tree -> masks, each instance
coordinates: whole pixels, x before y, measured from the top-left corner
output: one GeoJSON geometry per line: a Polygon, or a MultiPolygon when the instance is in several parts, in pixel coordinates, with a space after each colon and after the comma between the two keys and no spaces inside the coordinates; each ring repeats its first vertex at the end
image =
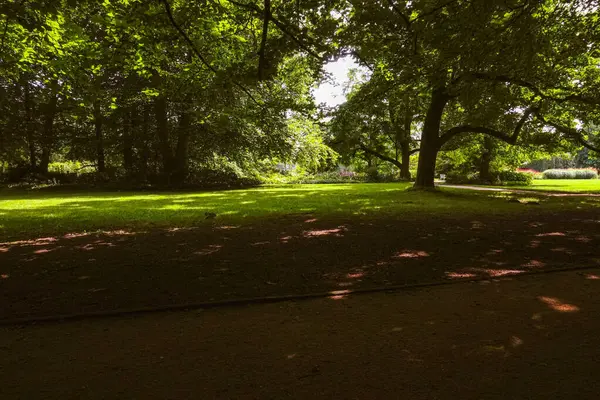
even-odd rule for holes
{"type": "Polygon", "coordinates": [[[354,155],[359,152],[368,160],[373,157],[391,164],[397,168],[401,179],[411,180],[410,168],[410,156],[418,151],[418,145],[413,137],[413,127],[417,119],[419,107],[418,98],[409,87],[392,86],[386,80],[372,77],[368,82],[355,84],[352,91],[348,94],[348,101],[337,110],[331,125],[331,129],[334,136],[330,142],[343,153],[354,155]]]}
{"type": "Polygon", "coordinates": [[[399,86],[417,82],[427,88],[423,92],[429,99],[422,130],[416,187],[423,188],[433,187],[437,154],[444,145],[457,136],[476,133],[491,136],[511,144],[517,144],[522,137],[549,130],[557,136],[597,149],[578,125],[577,121],[590,121],[596,118],[598,78],[596,72],[591,72],[598,63],[596,45],[599,31],[597,7],[586,1],[499,1],[474,2],[463,0],[425,0],[406,2],[388,0],[384,3],[350,0],[351,11],[344,38],[345,45],[361,59],[399,86]]]}

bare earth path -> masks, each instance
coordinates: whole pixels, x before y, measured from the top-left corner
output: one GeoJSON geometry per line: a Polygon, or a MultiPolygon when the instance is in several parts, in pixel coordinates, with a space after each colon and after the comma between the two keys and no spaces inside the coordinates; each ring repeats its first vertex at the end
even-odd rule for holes
{"type": "Polygon", "coordinates": [[[600,273],[600,269],[584,272],[573,272],[514,277],[508,280],[479,283],[460,283],[436,288],[243,307],[230,307],[202,311],[148,314],[144,316],[86,320],[61,324],[0,328],[0,389],[3,399],[330,399],[597,399],[599,390],[600,328],[600,273]]]}

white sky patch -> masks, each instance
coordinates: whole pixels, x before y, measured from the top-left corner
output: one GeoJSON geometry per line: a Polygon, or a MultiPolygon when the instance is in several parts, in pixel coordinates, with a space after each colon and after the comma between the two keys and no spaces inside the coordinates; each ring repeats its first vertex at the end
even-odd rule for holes
{"type": "Polygon", "coordinates": [[[317,104],[323,103],[329,107],[335,107],[345,102],[346,98],[344,94],[344,87],[348,82],[348,72],[359,65],[350,57],[344,57],[332,62],[326,64],[324,68],[325,72],[331,75],[331,79],[326,82],[324,82],[315,89],[312,92],[317,104]]]}

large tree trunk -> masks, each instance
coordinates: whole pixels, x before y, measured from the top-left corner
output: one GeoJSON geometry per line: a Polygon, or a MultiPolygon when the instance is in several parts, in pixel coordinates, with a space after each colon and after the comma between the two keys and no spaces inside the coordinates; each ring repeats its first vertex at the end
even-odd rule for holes
{"type": "Polygon", "coordinates": [[[402,162],[400,170],[400,178],[404,180],[411,180],[410,165],[410,144],[407,140],[401,143],[401,156],[402,162]]]}
{"type": "Polygon", "coordinates": [[[188,150],[190,133],[191,123],[191,117],[188,112],[184,112],[181,114],[178,134],[178,138],[175,156],[173,161],[172,182],[176,184],[180,184],[184,182],[188,173],[188,150]]]}
{"type": "Polygon", "coordinates": [[[34,137],[35,127],[33,119],[32,104],[30,96],[29,84],[29,80],[24,80],[22,86],[24,90],[25,124],[26,122],[26,137],[28,146],[29,154],[29,160],[31,171],[35,171],[37,167],[37,158],[36,154],[34,137]]]}
{"type": "Polygon", "coordinates": [[[105,155],[103,137],[103,118],[101,109],[100,104],[97,99],[94,103],[94,117],[95,137],[96,145],[97,167],[97,172],[102,173],[106,171],[105,164],[105,155]]]}
{"type": "Polygon", "coordinates": [[[172,161],[173,157],[169,141],[169,136],[167,114],[167,103],[166,99],[162,94],[161,96],[156,97],[154,103],[154,110],[156,122],[157,134],[159,141],[159,149],[162,161],[162,173],[168,179],[172,171],[172,161]]]}
{"type": "Polygon", "coordinates": [[[422,133],[417,175],[416,181],[414,187],[422,189],[430,188],[434,188],[435,171],[437,156],[440,146],[439,134],[443,112],[446,105],[449,99],[442,89],[437,89],[433,91],[431,102],[425,120],[422,133]]]}
{"type": "Polygon", "coordinates": [[[142,120],[142,125],[141,140],[142,144],[141,159],[140,161],[141,165],[141,171],[146,179],[148,176],[148,167],[151,153],[150,149],[149,120],[150,119],[149,112],[149,108],[146,104],[142,104],[143,115],[142,120]]]}
{"type": "Polygon", "coordinates": [[[492,160],[492,153],[494,149],[494,142],[492,138],[486,135],[484,137],[484,146],[480,164],[480,170],[479,177],[482,182],[491,183],[493,180],[491,174],[490,168],[492,160]]]}
{"type": "Polygon", "coordinates": [[[38,169],[41,173],[46,174],[48,171],[52,147],[54,142],[54,122],[57,110],[58,94],[52,93],[49,101],[45,106],[45,111],[43,129],[43,134],[41,142],[42,152],[38,169]]]}
{"type": "Polygon", "coordinates": [[[130,110],[126,110],[123,117],[123,165],[128,174],[131,174],[133,171],[134,157],[133,152],[133,134],[134,122],[136,118],[136,107],[137,106],[133,105],[130,110]]]}

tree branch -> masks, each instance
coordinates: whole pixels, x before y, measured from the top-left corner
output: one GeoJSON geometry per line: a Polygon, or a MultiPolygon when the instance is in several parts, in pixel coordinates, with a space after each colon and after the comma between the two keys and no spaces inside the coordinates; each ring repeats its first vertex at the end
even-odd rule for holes
{"type": "Polygon", "coordinates": [[[590,105],[600,105],[600,100],[583,96],[578,94],[572,94],[565,97],[558,97],[545,94],[544,92],[535,85],[530,82],[518,78],[514,78],[506,75],[498,75],[490,73],[471,73],[472,76],[479,79],[513,84],[530,89],[536,95],[544,99],[551,100],[561,103],[570,101],[574,101],[590,105]]]}
{"type": "MultiPolygon", "coordinates": [[[[288,26],[278,19],[271,13],[269,13],[270,19],[281,31],[292,39],[301,49],[305,51],[310,55],[318,59],[318,60],[322,60],[322,57],[309,48],[302,40],[297,37],[289,30],[288,26]]],[[[235,5],[255,12],[256,15],[260,18],[264,18],[265,14],[265,11],[260,9],[256,4],[239,2],[234,0],[226,0],[235,5]]]]}
{"type": "Polygon", "coordinates": [[[402,20],[404,24],[406,29],[410,29],[411,22],[409,18],[400,10],[394,2],[393,0],[387,0],[391,8],[399,15],[402,20]]]}
{"type": "Polygon", "coordinates": [[[582,145],[588,149],[596,152],[600,154],[600,147],[592,144],[585,139],[582,132],[579,130],[561,125],[547,120],[541,115],[537,112],[536,115],[540,121],[547,125],[552,127],[558,131],[563,133],[569,136],[574,139],[582,145]]]}
{"type": "Polygon", "coordinates": [[[376,151],[369,148],[368,148],[361,143],[358,144],[358,145],[360,149],[364,150],[363,151],[380,159],[391,163],[400,169],[402,168],[402,163],[399,161],[391,157],[389,157],[376,151]]]}
{"type": "MultiPolygon", "coordinates": [[[[194,53],[207,68],[216,75],[220,74],[203,56],[199,51],[193,42],[190,38],[181,27],[175,20],[172,13],[171,7],[168,0],[159,0],[164,4],[165,10],[170,21],[174,28],[175,28],[188,44],[194,53]]],[[[246,93],[249,97],[255,104],[260,105],[260,104],[253,96],[248,89],[241,84],[234,80],[231,80],[232,83],[246,93]]]]}
{"type": "Polygon", "coordinates": [[[263,19],[262,38],[259,52],[258,79],[260,80],[264,80],[264,71],[266,68],[266,63],[265,52],[268,32],[269,22],[270,17],[271,13],[270,8],[271,4],[270,0],[264,0],[264,12],[263,19]]]}
{"type": "Polygon", "coordinates": [[[497,130],[485,127],[466,125],[454,127],[446,131],[440,138],[439,143],[439,147],[441,147],[454,137],[460,134],[467,133],[479,133],[489,135],[512,145],[516,144],[519,135],[524,125],[532,114],[537,113],[539,109],[537,106],[532,106],[527,109],[522,117],[518,122],[512,134],[510,135],[497,130]]]}
{"type": "Polygon", "coordinates": [[[441,5],[437,7],[436,7],[431,10],[417,16],[411,20],[410,19],[410,23],[412,23],[418,20],[426,17],[436,13],[449,5],[458,1],[459,0],[451,0],[441,5]]]}

